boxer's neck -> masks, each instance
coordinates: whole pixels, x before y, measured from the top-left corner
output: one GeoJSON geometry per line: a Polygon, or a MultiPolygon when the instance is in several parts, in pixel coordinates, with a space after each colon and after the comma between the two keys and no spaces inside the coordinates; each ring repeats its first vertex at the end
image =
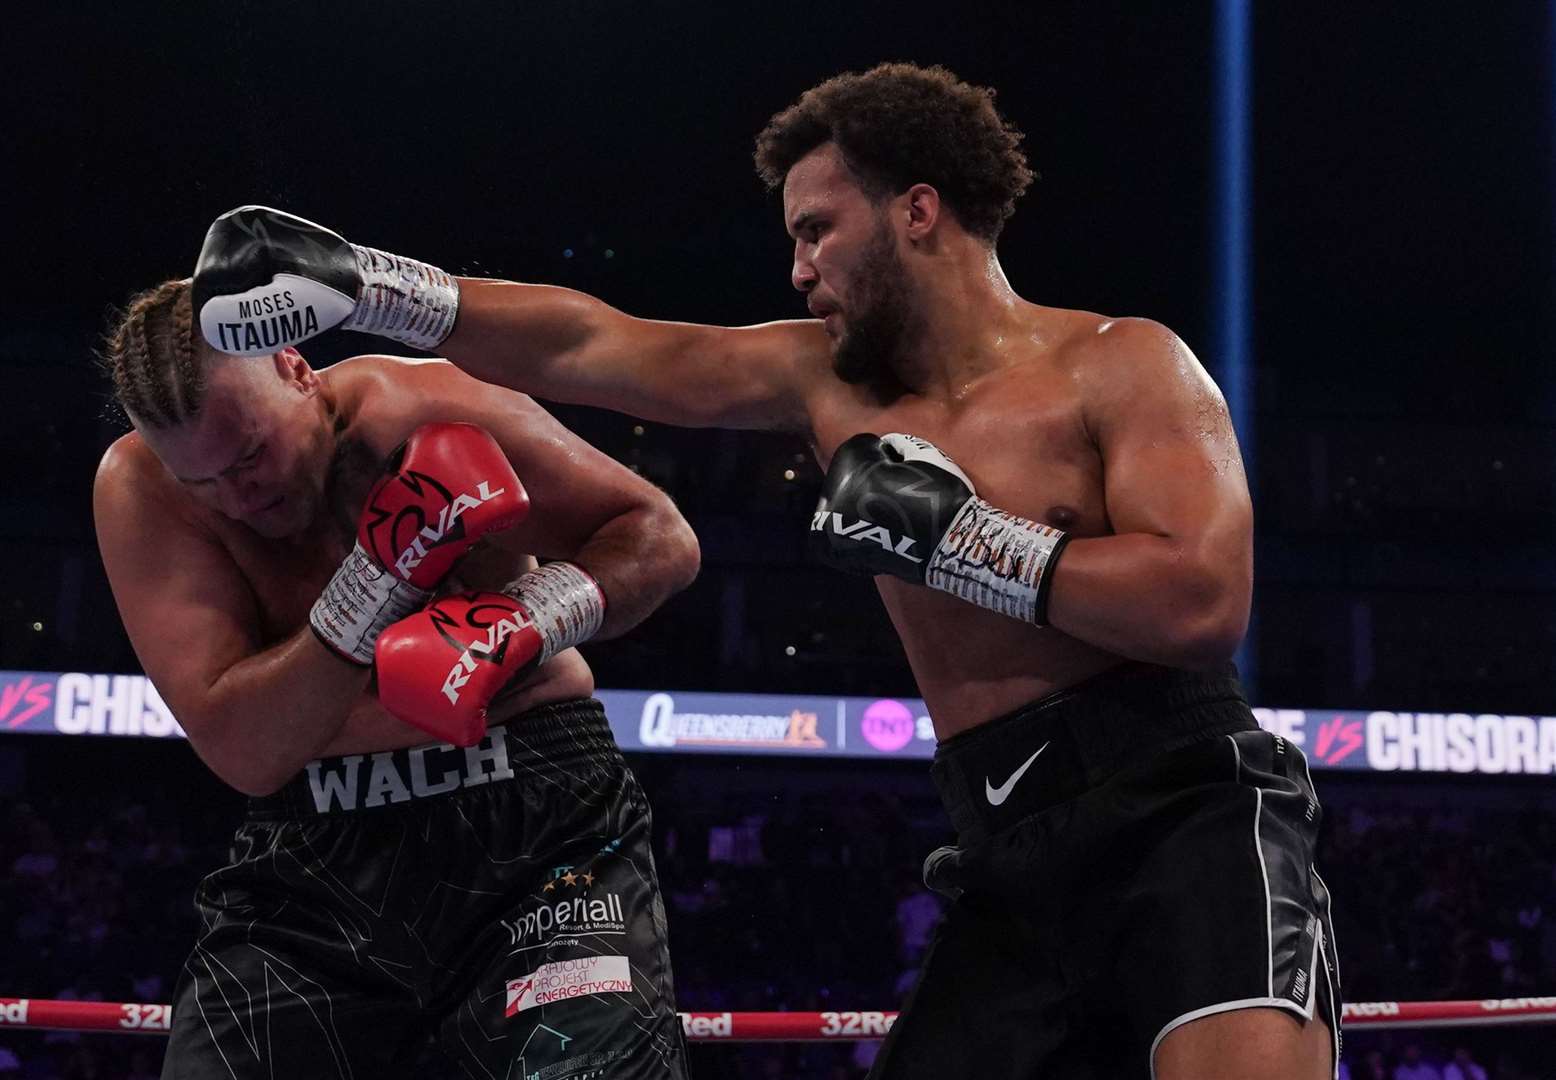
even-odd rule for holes
{"type": "Polygon", "coordinates": [[[1021,354],[1030,336],[1027,304],[1014,292],[992,248],[969,242],[937,253],[913,274],[917,311],[912,338],[906,339],[891,365],[900,381],[915,394],[938,400],[957,401],[978,378],[1004,367],[1021,354]]]}

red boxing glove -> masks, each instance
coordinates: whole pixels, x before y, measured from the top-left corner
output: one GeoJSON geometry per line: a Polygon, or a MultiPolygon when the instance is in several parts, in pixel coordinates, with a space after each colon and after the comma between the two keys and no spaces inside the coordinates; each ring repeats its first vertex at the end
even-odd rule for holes
{"type": "Polygon", "coordinates": [[[543,642],[523,606],[504,593],[476,592],[441,599],[386,629],[377,640],[378,699],[391,714],[442,741],[461,746],[472,746],[485,735],[488,705],[504,685],[538,662],[543,642]]]}
{"type": "Polygon", "coordinates": [[[389,627],[377,638],[376,657],[379,702],[393,715],[441,740],[465,747],[477,743],[485,733],[489,703],[506,686],[561,651],[591,637],[604,621],[605,599],[593,577],[572,563],[556,562],[523,575],[503,592],[476,592],[441,599],[389,627]]]}
{"type": "Polygon", "coordinates": [[[421,607],[454,563],[485,534],[515,525],[528,513],[528,497],[497,442],[478,426],[460,423],[434,423],[421,426],[391,454],[382,477],[373,485],[358,520],[358,542],[310,611],[310,622],[319,638],[341,657],[365,666],[373,662],[375,640],[385,627],[421,607]]]}
{"type": "Polygon", "coordinates": [[[457,561],[482,535],[514,526],[527,516],[530,501],[502,449],[487,431],[468,423],[432,423],[421,426],[389,457],[383,477],[371,488],[359,520],[358,543],[397,578],[424,590],[435,587],[457,561]]]}

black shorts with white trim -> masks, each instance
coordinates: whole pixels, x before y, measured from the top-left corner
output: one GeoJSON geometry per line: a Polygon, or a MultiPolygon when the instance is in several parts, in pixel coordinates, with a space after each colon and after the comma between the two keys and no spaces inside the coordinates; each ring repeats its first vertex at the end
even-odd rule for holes
{"type": "Polygon", "coordinates": [[[925,880],[954,900],[930,948],[920,977],[869,1076],[874,1080],[954,1076],[1059,1080],[1150,1078],[1156,1047],[1173,1029],[1194,1019],[1236,1009],[1267,1007],[1329,1026],[1338,1059],[1340,988],[1327,892],[1313,867],[1320,811],[1304,756],[1291,742],[1259,729],[1232,669],[1206,675],[1129,663],[947,741],[938,748],[932,774],[957,832],[957,845],[932,854],[925,880]]]}

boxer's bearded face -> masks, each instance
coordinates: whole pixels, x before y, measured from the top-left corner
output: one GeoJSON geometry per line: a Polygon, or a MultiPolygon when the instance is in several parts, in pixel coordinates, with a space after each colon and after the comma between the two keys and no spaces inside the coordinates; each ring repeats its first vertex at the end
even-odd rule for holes
{"type": "Polygon", "coordinates": [[[913,282],[899,252],[886,204],[867,196],[835,146],[826,143],[799,160],[786,176],[784,191],[785,213],[796,245],[791,282],[807,296],[807,308],[819,319],[832,343],[834,373],[843,381],[855,384],[882,384],[894,381],[893,362],[900,357],[915,309],[913,282]]]}
{"type": "Polygon", "coordinates": [[[211,372],[204,401],[194,417],[169,429],[142,429],[142,436],[193,497],[266,538],[281,539],[298,535],[314,524],[320,509],[331,434],[314,398],[299,394],[283,383],[265,359],[230,360],[211,372]]]}

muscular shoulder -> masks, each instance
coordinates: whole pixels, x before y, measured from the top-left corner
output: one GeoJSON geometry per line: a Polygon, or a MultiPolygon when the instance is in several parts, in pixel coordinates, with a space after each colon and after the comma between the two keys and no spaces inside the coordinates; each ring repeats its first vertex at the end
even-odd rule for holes
{"type": "Polygon", "coordinates": [[[771,324],[783,337],[797,370],[802,376],[815,377],[830,376],[834,381],[838,381],[832,371],[832,355],[831,344],[821,321],[814,319],[789,320],[771,324]]]}
{"type": "Polygon", "coordinates": [[[355,356],[326,368],[321,374],[336,397],[340,408],[349,414],[364,409],[379,412],[414,410],[419,400],[430,394],[441,396],[458,387],[478,384],[445,360],[373,355],[355,356]]]}
{"type": "Polygon", "coordinates": [[[1094,430],[1112,418],[1155,403],[1164,407],[1173,402],[1204,414],[1225,410],[1219,389],[1187,345],[1171,329],[1149,318],[1099,318],[1086,341],[1077,349],[1077,381],[1082,386],[1088,425],[1094,430]]]}
{"type": "Polygon", "coordinates": [[[386,453],[423,423],[448,420],[476,420],[487,410],[521,410],[535,407],[528,396],[476,380],[445,360],[365,355],[345,360],[327,369],[325,373],[341,412],[357,435],[386,453]]]}
{"type": "Polygon", "coordinates": [[[1180,376],[1189,376],[1201,371],[1197,360],[1180,338],[1165,325],[1149,318],[1093,316],[1089,317],[1077,330],[1074,343],[1076,355],[1082,366],[1100,380],[1127,379],[1132,376],[1152,377],[1175,372],[1180,376]]]}
{"type": "Polygon", "coordinates": [[[744,371],[748,377],[760,377],[774,388],[768,396],[790,402],[789,414],[754,426],[808,435],[815,428],[818,413],[824,413],[857,395],[861,390],[840,380],[833,371],[832,346],[821,321],[813,319],[782,320],[741,328],[711,328],[733,346],[738,343],[743,347],[730,350],[725,361],[735,371],[744,371]],[[765,368],[758,374],[753,368],[765,368]]]}
{"type": "Polygon", "coordinates": [[[95,482],[98,486],[128,482],[134,482],[145,473],[148,467],[158,467],[156,459],[137,432],[130,431],[117,438],[104,452],[98,467],[95,482]]]}
{"type": "Polygon", "coordinates": [[[132,500],[154,499],[160,501],[176,499],[177,485],[158,459],[137,432],[132,431],[119,437],[104,452],[94,479],[94,503],[99,511],[132,500]]]}
{"type": "Polygon", "coordinates": [[[1074,313],[1079,316],[1072,326],[1068,351],[1078,381],[1092,394],[1111,396],[1138,385],[1168,382],[1193,383],[1205,379],[1205,373],[1192,352],[1171,329],[1152,319],[1136,317],[1113,317],[1084,313],[1074,313]]]}
{"type": "Polygon", "coordinates": [[[209,536],[215,531],[209,513],[187,494],[137,432],[132,431],[118,438],[105,450],[94,478],[93,511],[96,529],[102,543],[124,544],[132,542],[152,543],[158,536],[166,540],[176,530],[192,535],[209,536]],[[142,527],[149,521],[156,521],[155,529],[142,527]]]}

